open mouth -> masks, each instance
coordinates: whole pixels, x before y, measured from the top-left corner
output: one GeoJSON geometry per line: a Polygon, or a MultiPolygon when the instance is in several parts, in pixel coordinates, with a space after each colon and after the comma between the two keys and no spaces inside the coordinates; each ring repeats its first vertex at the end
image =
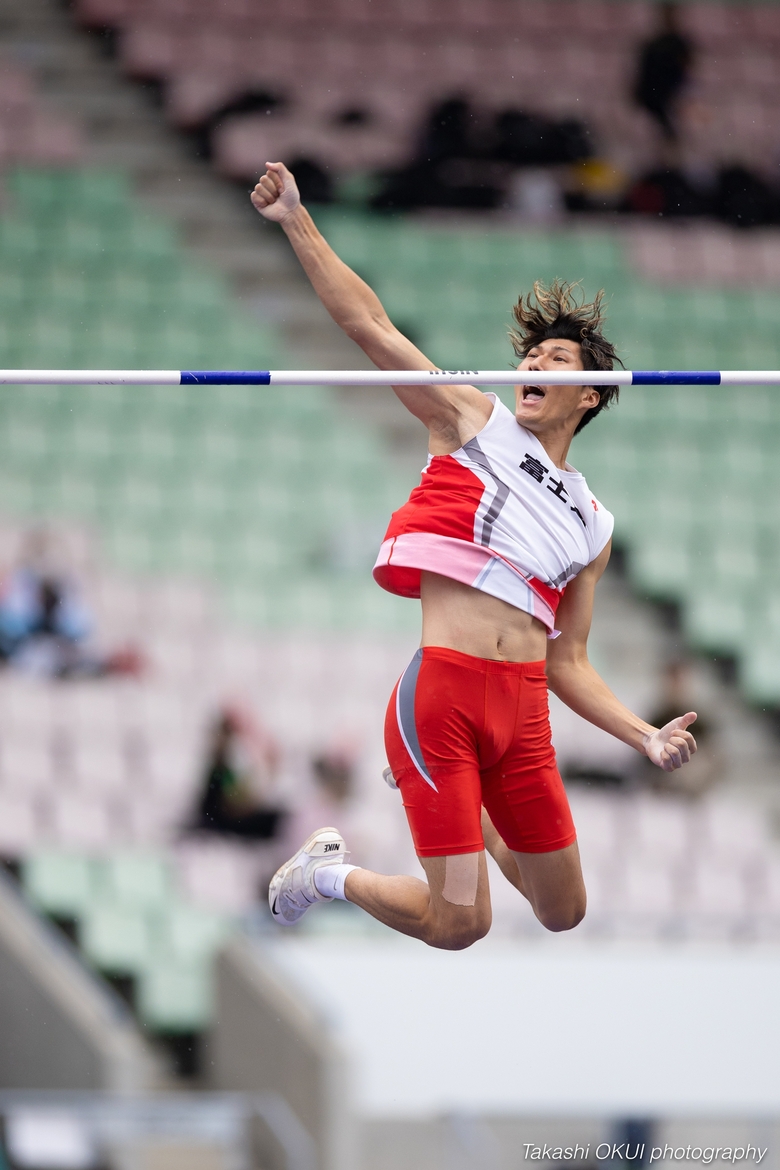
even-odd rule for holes
{"type": "Polygon", "coordinates": [[[545,391],[540,386],[525,386],[523,389],[522,398],[524,402],[538,402],[544,399],[545,395],[545,391]]]}

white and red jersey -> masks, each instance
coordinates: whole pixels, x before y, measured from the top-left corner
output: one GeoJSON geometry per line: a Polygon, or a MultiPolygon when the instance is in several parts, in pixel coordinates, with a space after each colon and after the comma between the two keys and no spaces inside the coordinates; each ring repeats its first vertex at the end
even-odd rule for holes
{"type": "Polygon", "coordinates": [[[374,579],[388,591],[407,597],[420,597],[420,572],[424,570],[452,578],[496,597],[539,619],[554,636],[555,612],[567,584],[603,550],[613,531],[613,517],[592,495],[583,476],[573,468],[557,469],[541,444],[492,393],[487,395],[494,403],[491,416],[479,434],[450,455],[430,456],[418,487],[413,490],[407,503],[393,514],[373,571],[374,579]]]}

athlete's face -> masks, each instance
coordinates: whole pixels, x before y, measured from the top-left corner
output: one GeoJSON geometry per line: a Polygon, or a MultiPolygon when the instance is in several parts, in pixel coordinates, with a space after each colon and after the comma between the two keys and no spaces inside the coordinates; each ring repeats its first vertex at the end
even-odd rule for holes
{"type": "Polygon", "coordinates": [[[519,423],[533,431],[540,431],[569,422],[573,423],[572,432],[585,411],[598,405],[599,398],[597,391],[588,386],[551,386],[544,383],[542,374],[546,371],[566,371],[583,370],[581,347],[579,343],[564,339],[549,339],[531,349],[517,369],[539,371],[540,375],[539,385],[516,386],[516,417],[519,423]]]}

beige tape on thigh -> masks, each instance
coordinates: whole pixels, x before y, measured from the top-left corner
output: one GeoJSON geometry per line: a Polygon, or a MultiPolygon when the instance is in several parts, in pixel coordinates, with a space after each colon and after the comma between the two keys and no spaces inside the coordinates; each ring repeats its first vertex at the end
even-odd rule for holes
{"type": "Polygon", "coordinates": [[[463,906],[474,906],[476,901],[479,872],[479,852],[445,857],[445,879],[443,889],[443,898],[451,904],[463,906]]]}

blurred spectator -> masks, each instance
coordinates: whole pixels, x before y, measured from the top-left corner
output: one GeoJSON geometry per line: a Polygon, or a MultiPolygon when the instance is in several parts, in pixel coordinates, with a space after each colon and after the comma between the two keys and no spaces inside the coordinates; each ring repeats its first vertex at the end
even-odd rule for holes
{"type": "Polygon", "coordinates": [[[677,110],[678,100],[688,80],[694,57],[694,47],[690,38],[680,29],[677,4],[664,2],[658,9],[659,31],[641,46],[634,89],[634,101],[652,116],[669,142],[674,142],[678,139],[677,110]]]}
{"type": "Polygon", "coordinates": [[[345,833],[351,833],[353,816],[355,812],[355,751],[349,747],[339,745],[323,750],[310,760],[310,775],[311,785],[292,816],[286,836],[290,841],[306,839],[313,831],[324,826],[334,825],[345,833]]]}
{"type": "MultiPolygon", "coordinates": [[[[676,166],[656,168],[638,178],[630,187],[623,203],[624,210],[668,218],[711,215],[735,227],[763,226],[780,223],[780,191],[742,165],[731,165],[722,168],[717,174],[703,176],[676,166]]],[[[566,200],[573,209],[581,208],[566,200]]]]}
{"type": "Polygon", "coordinates": [[[556,120],[513,109],[505,110],[492,119],[481,117],[465,97],[455,96],[435,104],[427,115],[416,157],[408,166],[384,175],[384,186],[372,202],[375,208],[385,210],[431,207],[487,210],[507,203],[515,168],[549,166],[570,163],[589,157],[592,152],[587,126],[575,119],[556,120]]]}
{"type": "Polygon", "coordinates": [[[690,665],[685,660],[673,659],[666,666],[662,679],[662,692],[658,708],[652,712],[649,722],[658,728],[663,726],[682,712],[697,711],[697,720],[690,728],[696,740],[697,752],[685,767],[673,773],[665,773],[644,761],[644,777],[654,788],[689,796],[699,796],[709,789],[722,773],[722,758],[716,742],[712,721],[693,694],[690,665]]]}
{"type": "Polygon", "coordinates": [[[290,168],[296,176],[296,181],[302,200],[308,203],[326,204],[334,202],[335,197],[335,190],[334,181],[331,175],[320,163],[313,159],[299,156],[292,159],[290,163],[290,168]]]}
{"type": "Polygon", "coordinates": [[[609,160],[600,158],[587,159],[572,167],[569,173],[565,199],[566,208],[573,211],[614,211],[623,204],[628,183],[627,175],[622,169],[609,160]]]}
{"type": "Polygon", "coordinates": [[[556,120],[514,109],[508,109],[499,113],[495,121],[495,157],[517,166],[538,166],[574,163],[589,158],[593,152],[590,132],[583,122],[574,118],[556,120]]]}
{"type": "Polygon", "coordinates": [[[456,96],[445,100],[435,105],[431,110],[424,128],[422,141],[419,153],[419,161],[436,162],[447,159],[469,157],[479,152],[478,143],[474,141],[474,126],[475,114],[469,102],[464,97],[456,96]]]}
{"type": "Polygon", "coordinates": [[[426,207],[474,209],[489,209],[497,207],[502,201],[504,170],[486,157],[485,144],[479,141],[475,111],[463,96],[455,96],[434,104],[425,120],[416,156],[407,167],[385,174],[382,188],[371,204],[378,210],[407,210],[426,207]]]}
{"type": "Polygon", "coordinates": [[[315,777],[321,790],[326,796],[327,800],[336,806],[340,806],[347,802],[353,794],[354,780],[354,766],[352,761],[345,752],[337,751],[323,753],[313,759],[312,766],[315,777]]]}
{"type": "Polygon", "coordinates": [[[513,210],[518,211],[526,220],[538,223],[553,222],[559,218],[564,208],[563,194],[560,182],[556,174],[551,169],[530,168],[517,171],[513,177],[510,188],[509,203],[513,210]]]}
{"type": "Polygon", "coordinates": [[[270,791],[278,764],[279,753],[274,741],[245,714],[233,708],[227,708],[218,717],[214,726],[205,772],[205,781],[194,828],[259,840],[269,840],[276,836],[285,815],[284,810],[270,802],[270,791]]]}
{"type": "Polygon", "coordinates": [[[699,186],[680,167],[658,167],[639,177],[630,187],[626,197],[625,210],[667,218],[706,215],[714,212],[711,192],[699,186]]]}
{"type": "Polygon", "coordinates": [[[143,668],[142,657],[136,649],[129,647],[104,655],[89,650],[87,642],[93,626],[92,617],[73,582],[47,567],[46,534],[36,533],[29,539],[28,562],[11,571],[0,584],[0,662],[37,676],[62,679],[105,676],[111,674],[139,674],[143,668]]]}
{"type": "Polygon", "coordinates": [[[738,227],[763,226],[780,222],[780,194],[761,178],[743,166],[733,165],[722,169],[719,174],[714,200],[716,214],[724,221],[738,227]]]}

